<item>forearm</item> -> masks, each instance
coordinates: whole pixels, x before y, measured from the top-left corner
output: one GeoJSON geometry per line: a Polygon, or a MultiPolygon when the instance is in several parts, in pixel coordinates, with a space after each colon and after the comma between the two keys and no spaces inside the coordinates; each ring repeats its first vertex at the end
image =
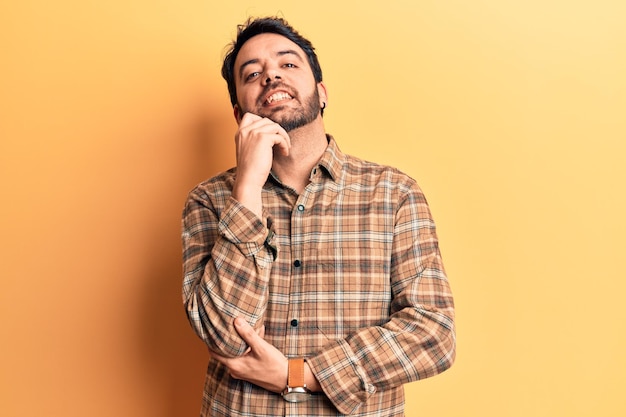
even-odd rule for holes
{"type": "Polygon", "coordinates": [[[370,396],[379,391],[395,388],[407,383],[433,376],[449,368],[453,363],[455,352],[455,336],[451,318],[440,312],[432,312],[416,310],[395,315],[386,325],[362,329],[346,338],[327,345],[323,351],[307,360],[313,373],[318,376],[320,387],[341,413],[350,414],[367,401],[370,396]]]}
{"type": "Polygon", "coordinates": [[[454,305],[452,295],[442,262],[434,226],[425,202],[419,193],[410,193],[398,211],[395,222],[396,228],[392,246],[389,278],[391,287],[389,311],[389,317],[381,316],[379,323],[363,327],[353,333],[326,346],[320,353],[308,360],[324,391],[340,411],[347,414],[361,405],[378,390],[393,389],[406,383],[435,375],[449,368],[454,361],[456,344],[454,324],[454,305]]]}
{"type": "Polygon", "coordinates": [[[189,319],[194,329],[212,351],[228,356],[241,355],[248,347],[233,329],[233,319],[241,316],[255,327],[262,326],[267,300],[267,284],[274,254],[265,242],[269,231],[261,221],[235,202],[230,202],[220,214],[219,219],[211,211],[193,204],[183,222],[184,273],[183,296],[189,319]]]}
{"type": "MultiPolygon", "coordinates": [[[[186,308],[189,319],[196,333],[207,345],[211,351],[220,353],[227,356],[237,356],[245,352],[247,346],[234,330],[232,324],[234,317],[243,317],[256,328],[262,326],[267,300],[267,292],[263,277],[249,275],[249,279],[242,283],[227,271],[233,264],[226,265],[220,270],[216,269],[215,262],[211,258],[197,284],[186,301],[186,308]]],[[[234,256],[229,259],[236,263],[240,257],[234,256]]]]}
{"type": "Polygon", "coordinates": [[[262,188],[255,184],[251,184],[237,178],[234,185],[232,195],[233,198],[260,218],[262,217],[262,188]]]}

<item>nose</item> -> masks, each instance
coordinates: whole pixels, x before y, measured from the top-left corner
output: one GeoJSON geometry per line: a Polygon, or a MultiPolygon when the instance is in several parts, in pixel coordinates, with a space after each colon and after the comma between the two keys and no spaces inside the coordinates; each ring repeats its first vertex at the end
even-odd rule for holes
{"type": "Polygon", "coordinates": [[[274,69],[270,69],[272,70],[267,70],[265,74],[264,85],[266,85],[272,83],[272,82],[277,80],[281,80],[281,77],[278,71],[274,69]]]}

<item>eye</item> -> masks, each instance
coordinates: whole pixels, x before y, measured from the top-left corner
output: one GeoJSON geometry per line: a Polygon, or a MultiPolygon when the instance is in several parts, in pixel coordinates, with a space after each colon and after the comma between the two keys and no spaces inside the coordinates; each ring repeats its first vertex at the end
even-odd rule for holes
{"type": "Polygon", "coordinates": [[[283,65],[284,67],[291,68],[296,68],[296,65],[292,63],[287,63],[283,65]]]}
{"type": "Polygon", "coordinates": [[[250,81],[259,76],[260,74],[260,72],[256,71],[257,72],[252,72],[245,77],[246,81],[250,81]]]}

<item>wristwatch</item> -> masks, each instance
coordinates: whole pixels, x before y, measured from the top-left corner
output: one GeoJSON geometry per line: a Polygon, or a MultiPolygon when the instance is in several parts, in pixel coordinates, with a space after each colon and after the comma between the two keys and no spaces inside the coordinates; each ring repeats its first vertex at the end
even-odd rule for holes
{"type": "Polygon", "coordinates": [[[306,401],[311,397],[311,392],[306,388],[306,384],[304,382],[304,358],[290,358],[288,361],[288,377],[287,386],[282,393],[282,395],[285,401],[293,403],[297,403],[306,401]]]}

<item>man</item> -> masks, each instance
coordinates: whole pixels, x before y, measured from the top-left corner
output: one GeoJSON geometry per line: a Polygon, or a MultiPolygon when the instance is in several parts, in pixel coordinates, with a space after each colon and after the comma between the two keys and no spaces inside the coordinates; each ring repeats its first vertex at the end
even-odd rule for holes
{"type": "Polygon", "coordinates": [[[322,115],[329,100],[313,45],[280,18],[260,18],[241,26],[237,37],[223,63],[222,73],[227,82],[237,123],[236,144],[237,167],[204,182],[190,192],[183,215],[184,301],[191,324],[211,351],[204,392],[202,416],[266,416],[299,415],[322,416],[401,416],[404,412],[403,384],[441,373],[454,363],[455,345],[453,300],[443,267],[434,226],[425,198],[413,179],[395,169],[370,163],[342,153],[333,137],[325,133],[322,115]]]}

